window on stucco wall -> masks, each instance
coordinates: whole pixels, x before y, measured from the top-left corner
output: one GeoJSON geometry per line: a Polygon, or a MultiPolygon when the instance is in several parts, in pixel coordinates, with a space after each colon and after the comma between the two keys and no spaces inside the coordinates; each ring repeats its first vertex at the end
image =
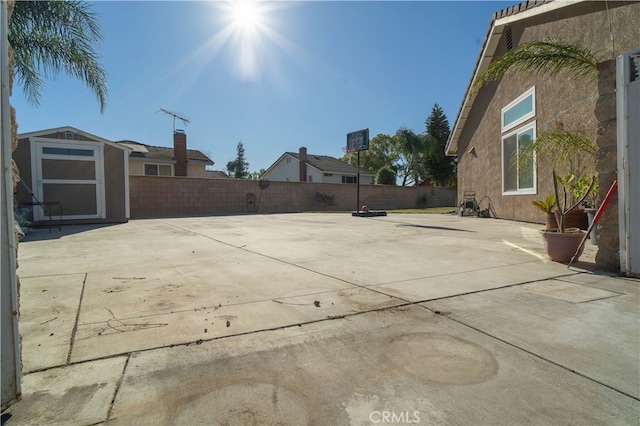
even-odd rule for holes
{"type": "Polygon", "coordinates": [[[502,137],[502,171],[503,195],[516,195],[536,193],[536,182],[535,159],[525,164],[518,160],[520,153],[527,145],[532,143],[536,136],[536,120],[531,121],[535,116],[535,87],[532,87],[501,110],[502,137]]]}
{"type": "Polygon", "coordinates": [[[148,176],[172,176],[172,165],[154,164],[144,164],[144,174],[148,176]]]}

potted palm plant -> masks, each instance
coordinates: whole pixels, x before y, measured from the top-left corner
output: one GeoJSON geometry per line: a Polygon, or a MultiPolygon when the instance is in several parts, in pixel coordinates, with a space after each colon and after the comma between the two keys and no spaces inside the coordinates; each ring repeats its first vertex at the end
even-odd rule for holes
{"type": "Polygon", "coordinates": [[[544,199],[532,201],[532,204],[539,209],[545,214],[545,230],[557,229],[557,223],[556,218],[554,213],[555,201],[555,195],[551,194],[544,199]]]}
{"type": "MultiPolygon", "coordinates": [[[[571,223],[567,220],[570,216],[577,213],[586,219],[586,213],[581,207],[587,197],[592,193],[597,181],[597,175],[591,173],[595,154],[597,150],[595,143],[585,133],[578,131],[571,132],[565,129],[562,123],[557,123],[555,130],[541,134],[530,144],[523,149],[522,157],[517,160],[525,164],[527,160],[534,156],[539,164],[549,166],[552,171],[552,181],[554,189],[553,199],[555,206],[556,228],[541,231],[545,249],[551,260],[565,263],[571,261],[581,242],[584,232],[575,222],[571,223]],[[577,192],[578,182],[587,187],[583,190],[577,192]]],[[[581,253],[579,253],[574,260],[578,258],[581,253]]]]}
{"type": "MultiPolygon", "coordinates": [[[[570,184],[571,177],[563,176],[557,176],[555,170],[553,173],[555,198],[558,200],[556,213],[556,217],[558,228],[549,230],[547,229],[541,231],[545,249],[550,259],[554,261],[566,263],[570,262],[572,259],[577,260],[582,253],[584,247],[581,244],[585,231],[575,227],[566,228],[566,218],[569,213],[577,208],[585,199],[587,194],[576,201],[569,200],[570,184]]],[[[595,184],[596,180],[594,176],[591,181],[590,188],[595,184]]]]}

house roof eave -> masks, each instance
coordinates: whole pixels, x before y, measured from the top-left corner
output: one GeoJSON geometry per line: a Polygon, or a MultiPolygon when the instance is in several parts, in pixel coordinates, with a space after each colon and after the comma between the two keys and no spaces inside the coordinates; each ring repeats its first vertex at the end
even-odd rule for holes
{"type": "Polygon", "coordinates": [[[585,2],[587,0],[539,0],[535,1],[526,1],[496,12],[492,17],[481,49],[468,84],[451,132],[445,148],[445,155],[456,156],[458,152],[458,140],[476,98],[477,93],[472,88],[479,74],[486,69],[494,57],[497,46],[504,30],[510,24],[577,4],[585,2]]]}
{"type": "Polygon", "coordinates": [[[212,160],[206,161],[208,160],[192,159],[188,159],[188,164],[199,165],[213,165],[215,164],[212,160]]]}
{"type": "Polygon", "coordinates": [[[274,168],[279,164],[282,159],[283,159],[288,155],[290,155],[290,153],[286,152],[280,156],[276,161],[269,166],[261,176],[266,176],[270,173],[271,173],[274,168]]]}

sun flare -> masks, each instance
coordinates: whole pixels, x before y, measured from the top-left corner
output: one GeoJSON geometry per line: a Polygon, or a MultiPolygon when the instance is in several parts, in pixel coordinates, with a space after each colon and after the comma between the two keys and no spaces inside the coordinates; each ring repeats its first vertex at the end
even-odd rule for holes
{"type": "Polygon", "coordinates": [[[261,23],[261,17],[258,5],[256,1],[238,1],[231,4],[230,9],[230,14],[233,25],[242,30],[252,30],[261,23]]]}
{"type": "MultiPolygon", "coordinates": [[[[189,55],[188,62],[192,68],[195,64],[200,72],[217,56],[220,63],[229,68],[233,77],[241,80],[256,81],[268,76],[277,78],[279,84],[287,84],[279,75],[280,63],[273,58],[285,56],[297,62],[309,56],[280,32],[280,27],[287,23],[278,12],[296,6],[291,2],[248,0],[236,0],[234,1],[215,1],[203,2],[210,10],[209,21],[214,30],[213,35],[189,55]]],[[[175,69],[186,69],[186,62],[175,69]]]]}

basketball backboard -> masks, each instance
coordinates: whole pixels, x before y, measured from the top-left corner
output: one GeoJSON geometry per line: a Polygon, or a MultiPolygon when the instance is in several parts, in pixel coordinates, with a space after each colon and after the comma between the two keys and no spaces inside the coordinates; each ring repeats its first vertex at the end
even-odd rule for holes
{"type": "Polygon", "coordinates": [[[369,146],[369,129],[362,129],[362,130],[351,132],[347,134],[347,151],[361,151],[368,150],[369,146]]]}

